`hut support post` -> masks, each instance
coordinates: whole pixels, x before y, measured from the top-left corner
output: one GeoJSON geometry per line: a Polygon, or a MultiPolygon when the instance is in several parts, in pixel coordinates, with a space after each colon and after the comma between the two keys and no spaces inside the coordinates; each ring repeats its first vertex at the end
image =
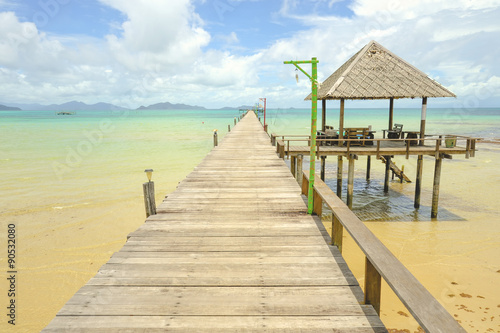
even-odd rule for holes
{"type": "Polygon", "coordinates": [[[385,166],[385,170],[384,189],[384,193],[388,193],[389,189],[389,178],[390,170],[391,156],[385,156],[386,162],[385,166]]]}
{"type": "Polygon", "coordinates": [[[421,138],[419,145],[422,146],[424,145],[425,131],[426,116],[427,108],[427,97],[423,97],[422,102],[421,118],[420,135],[420,140],[421,138]]]}
{"type": "Polygon", "coordinates": [[[323,99],[322,102],[322,131],[325,132],[326,130],[326,99],[323,99]]]}
{"type": "Polygon", "coordinates": [[[321,180],[324,181],[325,181],[325,176],[326,160],[326,156],[321,156],[321,180]]]}
{"type": "Polygon", "coordinates": [[[371,166],[371,157],[369,154],[367,157],[367,165],[366,176],[366,180],[368,181],[370,180],[371,166]]]}
{"type": "Polygon", "coordinates": [[[390,131],[393,127],[393,120],[394,102],[394,98],[392,97],[390,98],[389,115],[389,121],[388,128],[390,131]]]}
{"type": "Polygon", "coordinates": [[[343,165],[343,157],[339,155],[338,157],[337,170],[337,189],[336,193],[339,198],[343,197],[342,196],[342,183],[343,165]]]}
{"type": "Polygon", "coordinates": [[[290,168],[291,172],[295,179],[296,175],[296,156],[291,156],[290,163],[290,168]]]}
{"type": "Polygon", "coordinates": [[[442,162],[442,157],[441,155],[436,158],[435,165],[434,177],[433,190],[432,203],[431,214],[431,218],[435,218],[437,217],[438,209],[439,191],[440,181],[442,162]]]}
{"type": "Polygon", "coordinates": [[[297,169],[296,174],[296,178],[300,186],[301,185],[302,187],[303,171],[303,155],[301,154],[300,153],[297,157],[296,165],[297,169]]]}
{"type": "Polygon", "coordinates": [[[340,102],[340,106],[339,125],[339,144],[338,142],[339,147],[342,147],[343,145],[343,141],[344,121],[344,111],[345,101],[342,97],[341,99],[340,102]]]}
{"type": "Polygon", "coordinates": [[[348,160],[348,185],[347,190],[348,188],[347,195],[347,205],[352,211],[353,193],[353,189],[354,169],[354,163],[356,156],[354,155],[349,155],[348,160]]]}
{"type": "Polygon", "coordinates": [[[423,155],[418,155],[417,164],[416,181],[415,190],[414,207],[418,209],[420,206],[421,191],[422,181],[423,161],[423,155]]]}

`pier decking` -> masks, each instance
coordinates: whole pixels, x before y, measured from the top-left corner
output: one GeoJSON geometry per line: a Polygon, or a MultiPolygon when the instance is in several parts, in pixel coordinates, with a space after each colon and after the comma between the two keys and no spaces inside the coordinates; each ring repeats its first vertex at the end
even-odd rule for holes
{"type": "Polygon", "coordinates": [[[306,214],[307,208],[301,195],[301,189],[282,160],[277,157],[275,150],[253,113],[248,113],[223,140],[219,146],[212,150],[194,171],[157,208],[157,215],[150,216],[138,230],[132,233],[124,247],[111,258],[88,283],[75,294],[43,332],[133,331],[222,332],[387,332],[372,305],[360,305],[363,301],[362,291],[336,247],[329,245],[330,240],[319,218],[306,214]]]}

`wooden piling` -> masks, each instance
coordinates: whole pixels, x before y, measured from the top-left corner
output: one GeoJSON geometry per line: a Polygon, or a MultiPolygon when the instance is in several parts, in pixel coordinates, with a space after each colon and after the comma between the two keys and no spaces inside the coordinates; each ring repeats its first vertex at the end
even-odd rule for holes
{"type": "Polygon", "coordinates": [[[432,203],[431,214],[431,218],[436,218],[438,213],[438,209],[439,191],[440,181],[442,162],[442,157],[440,156],[436,159],[435,164],[434,178],[433,189],[432,203]]]}
{"type": "Polygon", "coordinates": [[[342,185],[343,161],[343,157],[339,155],[338,157],[337,170],[337,191],[336,193],[339,198],[343,197],[342,196],[342,185]]]}
{"type": "Polygon", "coordinates": [[[218,146],[218,137],[217,130],[214,130],[213,139],[214,143],[214,147],[218,146]]]}
{"type": "Polygon", "coordinates": [[[325,181],[325,176],[326,160],[326,156],[321,156],[321,172],[320,176],[322,181],[325,181]]]}
{"type": "Polygon", "coordinates": [[[295,179],[296,175],[296,156],[291,156],[290,161],[290,168],[291,172],[295,179]]]}
{"type": "Polygon", "coordinates": [[[154,189],[154,182],[150,181],[143,184],[143,189],[145,208],[146,213],[146,217],[148,217],[152,215],[156,215],[156,209],[154,189]]]}
{"type": "Polygon", "coordinates": [[[369,154],[367,157],[367,165],[366,176],[366,180],[368,181],[370,180],[371,166],[371,157],[369,154]]]}
{"type": "Polygon", "coordinates": [[[235,116],[234,121],[234,125],[238,124],[237,123],[237,119],[235,116]]]}
{"type": "Polygon", "coordinates": [[[386,161],[385,166],[385,170],[384,189],[384,193],[388,193],[389,189],[389,176],[390,170],[391,156],[385,156],[386,161]]]}
{"type": "Polygon", "coordinates": [[[348,158],[348,176],[347,197],[347,205],[352,211],[353,193],[353,188],[354,170],[354,166],[355,156],[351,155],[348,158]]]}
{"type": "Polygon", "coordinates": [[[422,180],[423,160],[423,155],[418,155],[417,163],[416,182],[415,190],[414,207],[418,209],[420,206],[421,190],[422,180]]]}
{"type": "Polygon", "coordinates": [[[303,165],[303,156],[304,155],[301,154],[297,155],[296,168],[297,169],[296,174],[296,178],[300,186],[301,184],[302,186],[303,173],[302,169],[303,165]]]}
{"type": "Polygon", "coordinates": [[[228,125],[228,132],[231,132],[231,128],[229,124],[228,125]]]}

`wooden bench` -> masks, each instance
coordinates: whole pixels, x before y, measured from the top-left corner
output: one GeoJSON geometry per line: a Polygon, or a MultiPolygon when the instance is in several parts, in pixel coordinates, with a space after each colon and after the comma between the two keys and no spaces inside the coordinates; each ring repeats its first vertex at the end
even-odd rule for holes
{"type": "Polygon", "coordinates": [[[344,138],[350,140],[357,140],[355,141],[350,141],[350,145],[358,145],[365,146],[365,141],[366,139],[370,139],[369,132],[369,128],[345,128],[345,134],[344,138]]]}

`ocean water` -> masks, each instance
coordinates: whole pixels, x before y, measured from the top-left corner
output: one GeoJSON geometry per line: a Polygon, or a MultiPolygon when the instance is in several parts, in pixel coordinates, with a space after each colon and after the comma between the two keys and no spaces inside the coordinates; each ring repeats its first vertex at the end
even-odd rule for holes
{"type": "MultiPolygon", "coordinates": [[[[70,116],[59,116],[50,111],[0,112],[0,237],[2,245],[7,238],[8,226],[14,224],[17,238],[16,267],[18,271],[16,325],[14,329],[6,320],[0,320],[0,331],[35,332],[44,328],[66,302],[125,243],[127,234],[138,228],[145,220],[141,184],[146,181],[144,169],[153,168],[157,202],[174,190],[176,186],[203,158],[213,146],[213,130],[218,129],[220,141],[239,112],[235,110],[168,111],[82,111],[70,116]]],[[[499,178],[500,144],[479,144],[476,157],[466,160],[463,156],[444,161],[440,197],[440,213],[437,220],[430,220],[430,200],[432,193],[433,158],[425,158],[421,210],[413,210],[414,184],[391,183],[391,191],[387,196],[382,193],[383,165],[372,160],[372,181],[364,181],[365,164],[362,158],[356,162],[354,208],[361,217],[366,210],[390,213],[382,220],[363,218],[368,226],[462,324],[470,332],[493,330],[500,331],[500,264],[500,237],[499,178]]],[[[428,109],[427,133],[449,133],[493,139],[500,138],[500,109],[428,109]]],[[[294,109],[269,109],[265,118],[271,132],[282,134],[310,134],[310,115],[308,110],[294,109]]],[[[382,318],[389,328],[416,330],[416,324],[407,315],[409,311],[384,287],[382,318]]],[[[346,127],[371,126],[381,138],[381,129],[387,127],[387,109],[346,109],[346,127]]],[[[420,109],[395,109],[394,123],[404,123],[404,130],[418,130],[420,122],[420,109]]],[[[346,238],[345,256],[362,285],[364,260],[353,242],[346,238]]],[[[405,165],[405,171],[413,180],[415,172],[415,159],[395,158],[398,165],[405,165]]],[[[327,184],[335,186],[336,163],[327,159],[327,184]]],[[[327,115],[327,124],[337,126],[338,109],[332,108],[327,115]]],[[[4,251],[0,258],[2,275],[7,273],[7,258],[4,251]]],[[[0,293],[0,307],[9,302],[6,293],[0,293]]],[[[7,280],[1,278],[0,289],[7,290],[7,280]]]]}

